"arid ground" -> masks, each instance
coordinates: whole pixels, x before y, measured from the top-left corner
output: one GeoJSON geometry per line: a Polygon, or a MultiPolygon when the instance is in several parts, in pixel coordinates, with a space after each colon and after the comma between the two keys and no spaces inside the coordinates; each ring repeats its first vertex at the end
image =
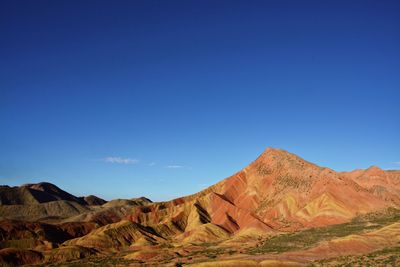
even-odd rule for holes
{"type": "Polygon", "coordinates": [[[0,186],[0,266],[30,265],[35,266],[344,266],[400,266],[400,171],[383,170],[377,167],[347,172],[337,172],[328,168],[318,166],[284,150],[269,148],[253,162],[237,173],[206,189],[195,194],[164,202],[152,202],[145,197],[107,201],[95,196],[76,197],[49,183],[29,184],[16,187],[0,186]]]}

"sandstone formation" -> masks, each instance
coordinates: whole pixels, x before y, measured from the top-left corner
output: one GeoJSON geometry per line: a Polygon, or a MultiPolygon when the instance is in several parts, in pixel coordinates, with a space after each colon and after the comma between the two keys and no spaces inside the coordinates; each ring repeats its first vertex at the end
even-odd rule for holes
{"type": "Polygon", "coordinates": [[[1,186],[0,191],[0,238],[0,260],[8,264],[32,264],[36,262],[72,261],[90,257],[116,257],[121,261],[132,266],[146,265],[151,266],[194,264],[200,266],[301,266],[320,259],[350,254],[368,253],[389,247],[395,247],[400,241],[389,236],[398,236],[400,213],[400,171],[386,171],[374,166],[367,169],[348,172],[336,172],[331,169],[318,166],[284,150],[268,148],[264,153],[242,170],[212,186],[195,194],[163,202],[154,203],[145,198],[106,201],[94,196],[76,197],[49,183],[31,184],[15,187],[1,186]]]}

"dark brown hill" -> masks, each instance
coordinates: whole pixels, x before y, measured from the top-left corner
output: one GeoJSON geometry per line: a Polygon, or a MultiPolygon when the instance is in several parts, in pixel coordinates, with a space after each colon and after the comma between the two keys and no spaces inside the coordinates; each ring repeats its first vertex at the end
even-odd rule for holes
{"type": "Polygon", "coordinates": [[[93,195],[85,197],[77,197],[61,189],[55,185],[47,182],[43,182],[35,184],[27,184],[20,186],[16,186],[12,187],[8,186],[0,186],[0,205],[28,205],[44,203],[55,201],[63,200],[68,201],[75,202],[81,205],[101,205],[106,203],[107,201],[93,195]]]}

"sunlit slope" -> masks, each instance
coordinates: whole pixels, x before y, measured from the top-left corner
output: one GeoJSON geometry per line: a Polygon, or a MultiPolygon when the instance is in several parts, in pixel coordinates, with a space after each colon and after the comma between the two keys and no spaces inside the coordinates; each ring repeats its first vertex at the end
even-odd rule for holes
{"type": "MultiPolygon", "coordinates": [[[[239,235],[244,232],[248,233],[250,228],[255,233],[272,233],[278,230],[293,230],[346,222],[358,214],[366,213],[392,206],[398,206],[398,195],[391,197],[377,194],[372,190],[359,184],[355,178],[347,173],[339,173],[327,168],[320,167],[306,161],[295,155],[282,150],[269,148],[257,159],[248,166],[234,175],[196,194],[176,199],[168,202],[156,203],[136,210],[128,219],[147,226],[162,225],[169,227],[175,232],[183,234],[186,238],[196,232],[196,236],[202,236],[203,241],[206,233],[199,235],[199,229],[192,230],[203,224],[212,224],[219,227],[224,231],[210,232],[210,238],[220,237],[224,239],[227,235],[239,235]]],[[[385,171],[380,171],[377,175],[384,175],[387,181],[394,181],[379,184],[383,186],[398,188],[394,174],[387,175],[385,171]]],[[[187,240],[195,241],[195,237],[187,240]]]]}

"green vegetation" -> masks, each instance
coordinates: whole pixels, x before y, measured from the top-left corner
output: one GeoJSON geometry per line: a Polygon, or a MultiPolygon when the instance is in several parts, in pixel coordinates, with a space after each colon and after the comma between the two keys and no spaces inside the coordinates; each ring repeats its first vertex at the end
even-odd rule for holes
{"type": "Polygon", "coordinates": [[[268,167],[264,164],[257,164],[256,169],[258,174],[262,176],[265,176],[271,174],[272,172],[269,167],[268,167]]]}
{"type": "Polygon", "coordinates": [[[264,243],[259,246],[248,251],[251,254],[278,253],[305,249],[316,245],[320,242],[346,236],[352,234],[358,234],[375,230],[390,224],[400,221],[400,210],[392,208],[383,213],[373,213],[358,217],[348,223],[333,225],[325,227],[308,229],[300,232],[284,234],[272,237],[264,241],[264,243]]]}
{"type": "Polygon", "coordinates": [[[282,190],[289,187],[294,188],[309,188],[311,184],[311,180],[300,177],[295,177],[291,176],[288,174],[283,174],[285,175],[281,175],[275,180],[274,185],[280,190],[282,190]]]}
{"type": "Polygon", "coordinates": [[[52,264],[50,263],[35,265],[35,267],[71,267],[78,266],[83,267],[104,266],[125,266],[131,264],[143,264],[143,262],[138,260],[128,260],[123,258],[110,256],[108,257],[91,257],[83,259],[57,263],[52,264]]]}
{"type": "Polygon", "coordinates": [[[199,244],[192,243],[192,245],[195,245],[204,247],[208,247],[217,246],[218,244],[218,242],[204,242],[202,243],[197,243],[199,244]]]}
{"type": "Polygon", "coordinates": [[[367,254],[360,255],[356,256],[345,256],[326,259],[315,261],[309,265],[310,267],[329,266],[369,266],[373,267],[378,266],[390,266],[394,267],[396,266],[400,266],[400,245],[395,247],[387,248],[367,254]]]}

